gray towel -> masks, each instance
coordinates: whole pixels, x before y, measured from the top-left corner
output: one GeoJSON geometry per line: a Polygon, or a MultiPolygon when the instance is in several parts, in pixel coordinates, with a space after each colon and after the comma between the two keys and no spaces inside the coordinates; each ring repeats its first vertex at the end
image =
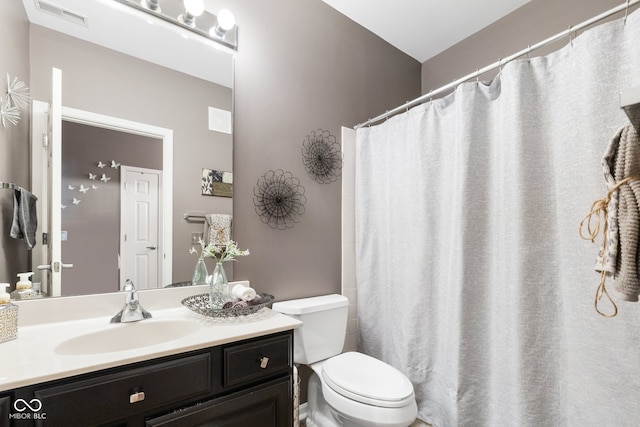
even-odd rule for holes
{"type": "Polygon", "coordinates": [[[206,243],[218,246],[223,246],[227,244],[231,237],[231,228],[232,216],[227,214],[207,214],[205,217],[205,229],[204,234],[206,243]]]}
{"type": "Polygon", "coordinates": [[[10,232],[10,237],[17,239],[24,239],[26,245],[28,250],[32,250],[36,243],[37,216],[36,209],[36,205],[37,197],[24,188],[18,187],[14,190],[14,199],[13,220],[10,232]]]}
{"type": "MultiPolygon", "coordinates": [[[[640,254],[639,246],[640,218],[640,180],[633,179],[619,188],[612,196],[608,208],[607,253],[601,254],[598,260],[599,266],[614,277],[613,289],[618,297],[628,301],[637,301],[640,293],[640,279],[638,275],[637,261],[640,254]]],[[[632,125],[627,125],[618,132],[612,140],[603,158],[602,162],[605,179],[610,189],[626,178],[640,175],[640,138],[632,125]]]]}

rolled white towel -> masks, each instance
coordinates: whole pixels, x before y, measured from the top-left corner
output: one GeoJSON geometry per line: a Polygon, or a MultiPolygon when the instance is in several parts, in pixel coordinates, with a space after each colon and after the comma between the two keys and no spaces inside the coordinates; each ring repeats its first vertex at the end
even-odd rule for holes
{"type": "Polygon", "coordinates": [[[232,297],[235,297],[247,302],[253,300],[257,294],[255,290],[249,287],[245,286],[241,284],[238,284],[233,287],[231,294],[232,297]]]}

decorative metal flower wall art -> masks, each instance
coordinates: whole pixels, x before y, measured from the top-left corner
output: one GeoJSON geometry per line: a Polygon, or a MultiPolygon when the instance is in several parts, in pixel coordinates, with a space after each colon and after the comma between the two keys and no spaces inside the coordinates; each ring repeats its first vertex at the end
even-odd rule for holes
{"type": "Polygon", "coordinates": [[[3,127],[6,127],[8,122],[9,123],[16,126],[20,118],[20,110],[24,109],[29,105],[30,99],[28,88],[24,82],[18,80],[17,78],[11,79],[8,73],[6,75],[6,83],[7,87],[5,93],[0,99],[0,121],[3,127]]]}
{"type": "Polygon", "coordinates": [[[300,185],[300,181],[290,173],[280,169],[275,171],[270,170],[261,177],[254,188],[254,203],[256,212],[262,222],[268,225],[272,228],[282,230],[293,227],[299,221],[305,210],[306,198],[304,194],[305,190],[303,186],[300,185]]]}
{"type": "Polygon", "coordinates": [[[2,124],[2,127],[6,127],[8,123],[13,125],[17,125],[20,118],[20,112],[18,108],[14,106],[12,106],[9,100],[0,98],[0,120],[2,124]]]}
{"type": "Polygon", "coordinates": [[[340,146],[335,137],[327,131],[319,129],[316,131],[312,131],[305,139],[302,146],[302,157],[305,169],[312,179],[319,183],[328,184],[336,180],[340,175],[343,164],[343,159],[340,146]]]}

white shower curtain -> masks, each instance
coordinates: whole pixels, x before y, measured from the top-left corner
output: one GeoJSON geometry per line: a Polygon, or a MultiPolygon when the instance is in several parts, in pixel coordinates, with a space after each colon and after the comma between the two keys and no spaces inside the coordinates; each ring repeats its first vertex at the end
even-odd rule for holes
{"type": "Polygon", "coordinates": [[[402,370],[415,386],[420,418],[437,426],[640,426],[640,303],[619,302],[619,316],[609,319],[597,315],[592,302],[600,276],[593,270],[601,236],[595,245],[578,237],[578,224],[595,200],[605,196],[606,186],[599,161],[615,132],[629,122],[619,105],[619,91],[640,84],[640,12],[627,18],[590,29],[550,56],[515,61],[505,65],[499,77],[489,84],[474,82],[463,84],[450,96],[416,107],[377,126],[356,131],[356,267],[360,349],[402,370]]]}

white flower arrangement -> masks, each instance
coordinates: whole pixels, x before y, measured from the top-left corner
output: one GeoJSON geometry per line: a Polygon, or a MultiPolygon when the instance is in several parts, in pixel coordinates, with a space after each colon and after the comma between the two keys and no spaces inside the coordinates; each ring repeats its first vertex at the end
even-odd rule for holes
{"type": "Polygon", "coordinates": [[[235,257],[242,256],[246,256],[250,254],[249,250],[242,250],[238,249],[237,243],[231,239],[224,245],[206,244],[201,238],[199,241],[201,248],[200,252],[194,247],[190,248],[190,253],[198,254],[199,258],[204,258],[208,257],[216,259],[217,264],[230,260],[235,262],[235,257]]]}

